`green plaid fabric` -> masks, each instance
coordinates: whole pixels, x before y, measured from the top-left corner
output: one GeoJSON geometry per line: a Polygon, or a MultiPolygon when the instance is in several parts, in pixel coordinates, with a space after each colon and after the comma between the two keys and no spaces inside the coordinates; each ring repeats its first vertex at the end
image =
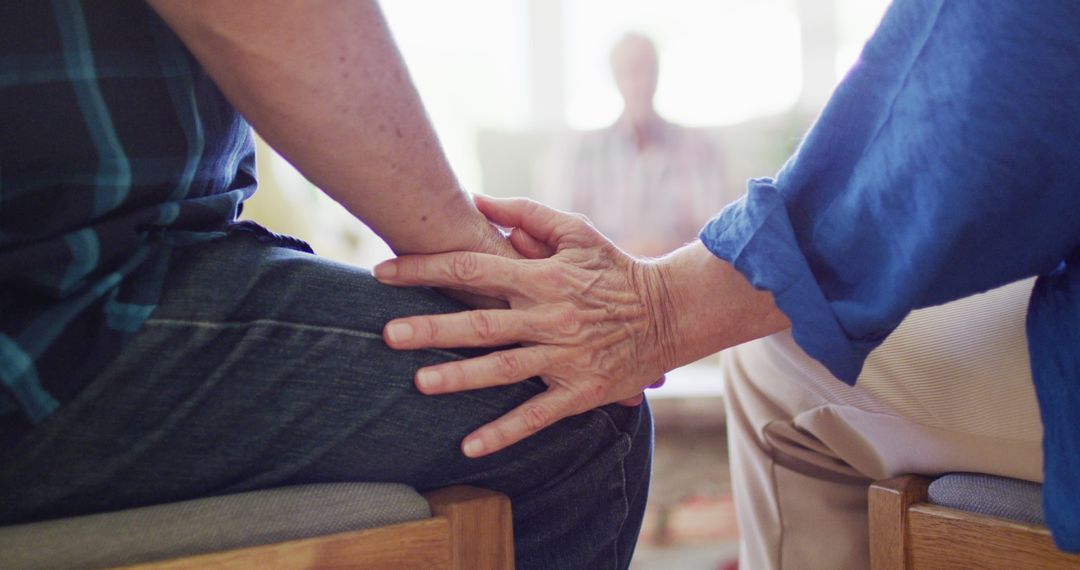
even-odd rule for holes
{"type": "Polygon", "coordinates": [[[172,247],[222,236],[255,186],[253,137],[250,129],[168,27],[142,1],[8,0],[0,4],[0,385],[0,417],[5,418],[0,433],[9,437],[17,423],[28,429],[72,397],[121,350],[125,341],[154,310],[172,247]]]}

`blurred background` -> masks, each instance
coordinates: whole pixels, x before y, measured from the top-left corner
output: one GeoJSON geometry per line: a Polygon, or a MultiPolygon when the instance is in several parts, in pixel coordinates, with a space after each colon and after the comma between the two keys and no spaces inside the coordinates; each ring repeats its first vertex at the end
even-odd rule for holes
{"type": "MultiPolygon", "coordinates": [[[[880,0],[554,0],[382,0],[384,12],[459,181],[466,190],[500,196],[530,196],[562,208],[583,211],[628,252],[654,256],[693,239],[702,223],[743,192],[747,178],[773,175],[791,153],[872,32],[889,2],[880,0]]],[[[737,534],[728,481],[720,373],[714,357],[673,372],[664,388],[649,393],[658,425],[653,490],[634,568],[723,569],[737,554],[737,534]]],[[[274,230],[307,239],[319,254],[366,267],[391,256],[387,247],[362,224],[321,193],[261,142],[258,151],[260,188],[243,213],[274,230]]]]}

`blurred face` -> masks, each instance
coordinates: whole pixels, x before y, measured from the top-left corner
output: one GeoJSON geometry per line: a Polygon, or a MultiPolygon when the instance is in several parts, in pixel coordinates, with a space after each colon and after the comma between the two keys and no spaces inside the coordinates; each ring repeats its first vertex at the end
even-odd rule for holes
{"type": "Polygon", "coordinates": [[[652,102],[657,87],[658,71],[658,60],[655,46],[645,37],[634,35],[628,35],[617,44],[612,53],[611,60],[615,82],[624,100],[626,114],[632,119],[643,118],[652,114],[652,102]]]}

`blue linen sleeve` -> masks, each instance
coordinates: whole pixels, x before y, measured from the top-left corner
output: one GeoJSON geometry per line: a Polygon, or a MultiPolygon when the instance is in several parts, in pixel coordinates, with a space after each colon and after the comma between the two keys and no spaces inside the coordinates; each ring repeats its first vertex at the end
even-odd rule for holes
{"type": "Polygon", "coordinates": [[[854,383],[868,353],[888,336],[911,309],[948,301],[1025,277],[1052,272],[1080,243],[1080,36],[1080,4],[1072,0],[1049,0],[1033,3],[996,1],[896,0],[797,151],[774,179],[751,180],[746,195],[707,223],[699,237],[714,254],[731,263],[758,288],[769,290],[793,324],[793,335],[801,347],[846,382],[854,383]]]}

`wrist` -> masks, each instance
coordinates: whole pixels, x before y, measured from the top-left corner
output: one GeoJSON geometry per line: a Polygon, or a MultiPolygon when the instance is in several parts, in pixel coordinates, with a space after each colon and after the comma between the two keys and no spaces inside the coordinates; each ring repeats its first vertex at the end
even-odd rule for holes
{"type": "Polygon", "coordinates": [[[670,349],[678,365],[686,364],[732,346],[777,332],[790,326],[789,320],[776,308],[771,292],[755,290],[746,278],[729,263],[717,257],[699,241],[688,245],[657,261],[658,271],[665,284],[667,311],[671,321],[667,326],[672,345],[670,349]]]}
{"type": "Polygon", "coordinates": [[[517,257],[506,236],[480,213],[467,193],[460,190],[446,193],[446,198],[428,206],[424,209],[407,213],[406,218],[389,227],[376,229],[397,255],[414,254],[433,254],[457,251],[465,251],[517,257]]]}
{"type": "Polygon", "coordinates": [[[662,311],[660,318],[664,321],[666,352],[671,355],[672,367],[682,366],[700,359],[716,351],[711,345],[714,335],[708,324],[718,313],[713,305],[713,296],[708,293],[713,275],[711,269],[691,246],[686,246],[654,262],[659,279],[663,282],[664,299],[657,308],[662,311]]]}
{"type": "Polygon", "coordinates": [[[447,251],[467,251],[497,255],[504,257],[519,258],[521,257],[510,242],[509,236],[488,220],[477,208],[471,197],[467,194],[462,194],[466,197],[464,211],[461,215],[463,221],[460,225],[463,231],[461,238],[463,242],[457,247],[448,247],[447,251]]]}
{"type": "Polygon", "coordinates": [[[658,364],[662,372],[669,371],[685,363],[681,361],[679,348],[681,344],[676,332],[678,315],[669,287],[670,276],[663,265],[657,261],[636,259],[632,263],[632,277],[641,292],[647,320],[646,337],[644,345],[653,347],[654,354],[645,357],[646,361],[658,364]]]}

